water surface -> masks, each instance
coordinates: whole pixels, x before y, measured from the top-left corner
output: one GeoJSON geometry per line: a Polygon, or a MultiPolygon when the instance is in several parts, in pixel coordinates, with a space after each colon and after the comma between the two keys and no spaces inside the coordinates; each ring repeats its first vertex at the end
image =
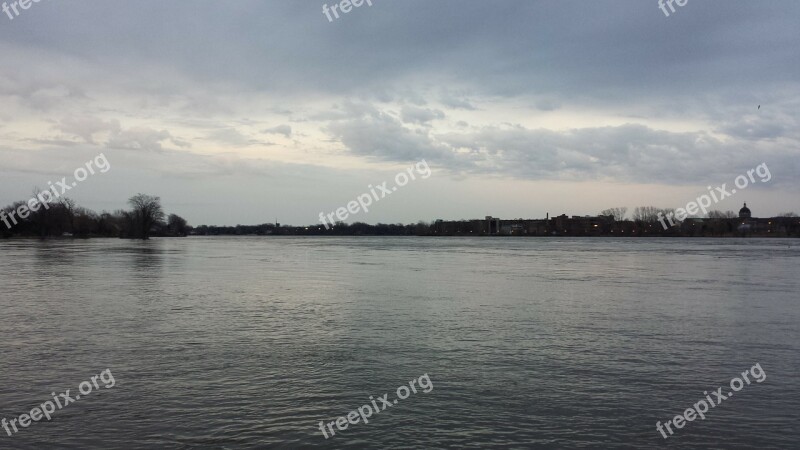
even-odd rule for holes
{"type": "Polygon", "coordinates": [[[800,242],[795,240],[628,239],[311,238],[201,237],[133,242],[118,240],[62,241],[0,241],[0,416],[10,420],[62,392],[109,367],[116,386],[95,392],[10,437],[0,428],[0,448],[302,448],[306,447],[395,448],[647,448],[659,446],[691,448],[790,448],[800,441],[800,327],[800,242]],[[654,425],[674,417],[757,362],[765,369],[767,380],[750,385],[665,441],[654,425]],[[427,373],[434,385],[432,392],[414,394],[389,409],[326,440],[317,426],[320,420],[331,421],[382,395],[427,373]]]}

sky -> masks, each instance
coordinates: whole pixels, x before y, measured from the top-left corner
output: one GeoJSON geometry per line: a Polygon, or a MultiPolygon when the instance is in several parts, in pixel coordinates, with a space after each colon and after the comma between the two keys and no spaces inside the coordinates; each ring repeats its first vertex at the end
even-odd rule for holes
{"type": "Polygon", "coordinates": [[[715,187],[733,188],[736,177],[763,164],[771,176],[754,176],[747,185],[711,208],[737,211],[745,201],[757,218],[800,209],[800,25],[800,1],[690,0],[665,16],[656,0],[573,1],[373,0],[329,20],[322,9],[335,3],[315,0],[195,0],[189,1],[43,0],[17,12],[0,13],[0,206],[30,198],[35,188],[46,189],[102,153],[111,167],[73,185],[66,195],[94,211],[124,209],[128,198],[139,192],[160,196],[166,212],[180,214],[192,224],[226,225],[267,223],[311,224],[385,182],[398,188],[346,221],[394,223],[481,218],[544,218],[547,214],[594,215],[607,207],[682,207],[715,187]],[[424,161],[431,173],[397,187],[396,176],[424,161]]]}

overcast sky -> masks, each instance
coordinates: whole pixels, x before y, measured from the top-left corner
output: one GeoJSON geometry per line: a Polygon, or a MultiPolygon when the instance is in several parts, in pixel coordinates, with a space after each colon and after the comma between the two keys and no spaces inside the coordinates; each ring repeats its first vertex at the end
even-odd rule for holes
{"type": "Polygon", "coordinates": [[[316,223],[320,212],[330,213],[384,180],[393,186],[394,174],[425,158],[433,173],[429,179],[418,179],[348,220],[372,223],[484,217],[541,218],[548,214],[587,215],[614,206],[682,207],[712,186],[733,185],[735,177],[766,162],[773,179],[738,192],[715,207],[738,211],[744,201],[759,218],[800,209],[800,1],[690,0],[667,18],[654,0],[584,1],[373,0],[329,23],[318,0],[63,1],[42,0],[12,19],[3,12],[0,22],[0,206],[29,198],[34,188],[62,178],[102,152],[112,168],[77,185],[68,195],[95,211],[120,209],[131,195],[142,192],[160,196],[167,212],[183,215],[192,224],[316,223]]]}

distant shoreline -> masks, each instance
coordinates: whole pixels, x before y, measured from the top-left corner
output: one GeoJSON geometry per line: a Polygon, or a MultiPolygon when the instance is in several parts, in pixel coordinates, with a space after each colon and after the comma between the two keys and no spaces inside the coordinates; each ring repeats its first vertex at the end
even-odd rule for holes
{"type": "MultiPolygon", "coordinates": [[[[214,235],[164,236],[154,236],[150,240],[161,240],[201,238],[292,238],[300,237],[337,239],[335,238],[422,238],[445,239],[449,238],[518,240],[533,239],[543,240],[561,238],[592,239],[599,238],[621,240],[644,239],[713,239],[717,240],[728,239],[783,239],[792,240],[800,238],[800,236],[780,236],[776,235],[766,236],[701,236],[659,235],[626,236],[616,235],[555,235],[547,236],[543,235],[537,236],[527,235],[372,235],[368,234],[354,235],[291,234],[278,234],[268,235],[246,234],[237,235],[233,234],[219,234],[214,235]]],[[[110,240],[130,242],[142,241],[122,238],[102,236],[58,237],[49,237],[43,238],[27,236],[15,236],[4,239],[0,238],[0,242],[49,241],[73,241],[110,240]]]]}

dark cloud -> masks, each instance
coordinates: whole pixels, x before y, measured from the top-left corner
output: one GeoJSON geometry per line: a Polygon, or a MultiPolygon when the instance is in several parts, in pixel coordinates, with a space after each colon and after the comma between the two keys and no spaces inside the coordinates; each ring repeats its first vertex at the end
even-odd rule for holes
{"type": "Polygon", "coordinates": [[[402,120],[406,123],[412,123],[424,125],[431,121],[445,118],[445,114],[441,110],[435,109],[420,108],[414,106],[404,105],[401,110],[402,120]]]}
{"type": "Polygon", "coordinates": [[[288,125],[281,125],[273,127],[263,130],[264,133],[269,134],[278,134],[282,135],[286,137],[291,137],[292,133],[292,127],[288,125]]]}
{"type": "Polygon", "coordinates": [[[333,137],[341,142],[348,150],[357,155],[387,161],[399,161],[406,162],[424,159],[439,161],[455,161],[447,148],[440,144],[435,143],[427,131],[415,130],[404,127],[401,121],[387,114],[379,113],[366,115],[332,123],[328,126],[327,130],[333,137]]]}

